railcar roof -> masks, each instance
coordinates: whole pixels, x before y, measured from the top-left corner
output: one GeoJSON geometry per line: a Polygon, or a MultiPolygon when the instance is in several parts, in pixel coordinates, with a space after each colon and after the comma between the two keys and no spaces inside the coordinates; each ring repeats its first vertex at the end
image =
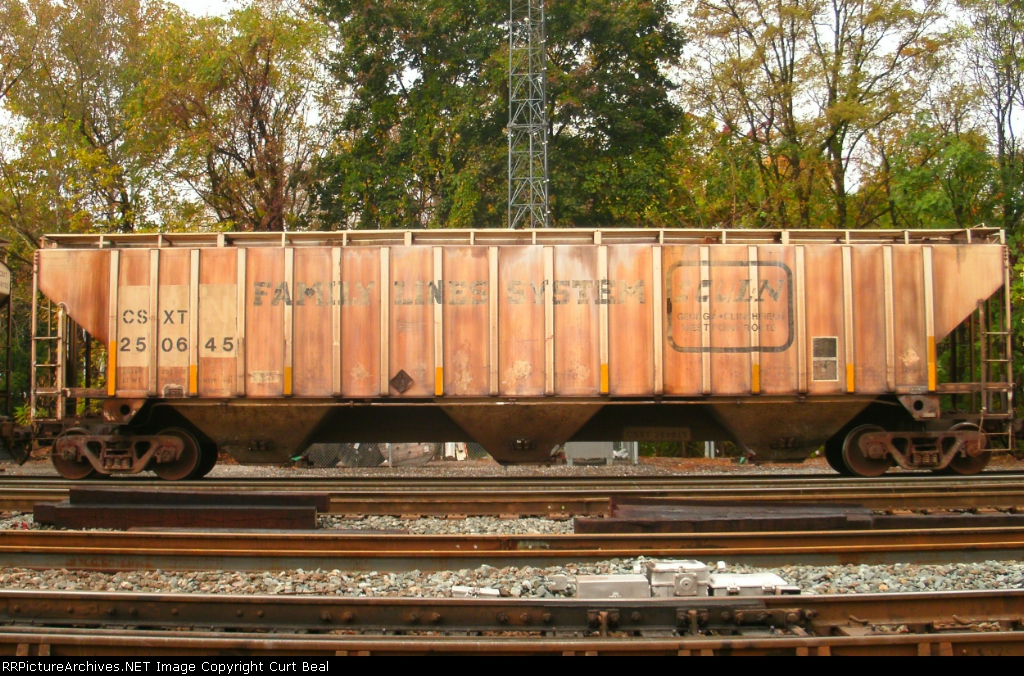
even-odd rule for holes
{"type": "MultiPolygon", "coordinates": [[[[349,246],[464,245],[500,246],[515,245],[658,244],[738,244],[759,245],[782,244],[1005,244],[1005,232],[999,228],[978,227],[970,229],[897,230],[893,229],[862,230],[694,229],[617,228],[600,229],[564,228],[524,230],[478,229],[341,230],[337,231],[148,233],[126,234],[57,234],[43,236],[43,248],[139,248],[239,246],[244,247],[289,246],[349,246]]],[[[9,243],[0,239],[0,247],[9,243]]]]}

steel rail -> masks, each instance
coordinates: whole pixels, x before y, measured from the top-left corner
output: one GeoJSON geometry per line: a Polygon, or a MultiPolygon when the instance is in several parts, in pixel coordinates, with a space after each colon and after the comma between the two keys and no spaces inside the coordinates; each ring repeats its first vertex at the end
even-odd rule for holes
{"type": "Polygon", "coordinates": [[[961,646],[965,655],[984,650],[1024,650],[1024,590],[813,596],[577,600],[573,599],[483,599],[351,598],[328,596],[274,596],[0,591],[0,619],[7,627],[0,631],[0,653],[17,646],[23,654],[39,654],[41,645],[75,654],[107,654],[103,652],[69,652],[163,647],[204,651],[225,649],[225,641],[238,640],[234,647],[266,653],[295,650],[303,654],[344,651],[500,651],[512,644],[515,652],[584,651],[781,651],[807,648],[911,650],[910,654],[952,654],[961,646]],[[344,636],[202,633],[207,630],[345,632],[344,636]],[[482,639],[453,639],[451,634],[498,632],[499,636],[482,639]],[[401,636],[367,637],[364,632],[392,632],[401,636]],[[178,629],[174,634],[161,633],[155,629],[178,629]],[[124,630],[147,626],[146,632],[124,630]],[[669,638],[650,639],[652,633],[669,638]]]}
{"type": "Polygon", "coordinates": [[[877,635],[853,637],[776,637],[634,639],[630,638],[529,638],[367,637],[339,636],[321,637],[256,634],[208,634],[195,632],[103,631],[94,630],[24,631],[0,628],[0,654],[56,657],[136,656],[150,658],[155,655],[189,657],[216,656],[257,657],[292,656],[309,660],[342,656],[428,655],[639,656],[756,656],[779,655],[806,656],[933,656],[1024,655],[1024,635],[1020,632],[1007,632],[877,635]]]}
{"type": "MultiPolygon", "coordinates": [[[[443,516],[447,515],[480,516],[592,516],[609,514],[611,498],[671,498],[679,501],[754,502],[779,502],[808,504],[835,503],[859,505],[873,509],[969,509],[983,507],[1007,509],[1024,506],[1024,489],[1009,491],[984,491],[883,493],[868,491],[808,491],[792,490],[743,492],[675,491],[637,489],[575,494],[565,491],[503,491],[486,495],[455,490],[426,493],[394,492],[385,491],[331,494],[329,513],[337,515],[443,516]]],[[[0,495],[0,511],[31,511],[37,503],[67,501],[67,491],[2,491],[0,495]]]]}
{"type": "Polygon", "coordinates": [[[644,556],[651,557],[715,560],[762,565],[812,564],[964,562],[997,559],[1018,559],[1024,556],[1024,527],[994,528],[674,534],[473,535],[405,535],[319,531],[283,533],[276,532],[80,531],[0,530],[0,554],[5,565],[42,569],[133,570],[143,569],[269,571],[301,569],[386,570],[442,570],[474,568],[485,563],[498,566],[546,566],[644,556]]]}
{"type": "MultiPolygon", "coordinates": [[[[620,484],[679,486],[729,486],[746,483],[760,484],[797,485],[815,484],[848,486],[918,484],[968,485],[973,483],[1004,482],[1018,483],[1024,480],[1024,471],[989,471],[973,476],[955,476],[921,472],[892,473],[873,478],[852,478],[830,473],[780,474],[654,474],[650,475],[620,474],[599,475],[585,474],[487,475],[468,471],[453,475],[424,474],[420,476],[403,474],[401,469],[393,470],[396,474],[380,473],[376,476],[359,474],[362,470],[335,468],[336,476],[309,475],[266,477],[208,477],[201,480],[168,483],[147,474],[89,480],[88,486],[151,484],[155,486],[198,488],[240,486],[296,486],[308,491],[312,487],[338,488],[361,485],[367,489],[385,486],[413,488],[447,485],[453,483],[482,486],[490,485],[530,487],[547,484],[601,487],[620,484]]],[[[0,485],[14,485],[21,483],[63,487],[82,485],[80,481],[69,480],[55,475],[12,475],[0,477],[0,485]]]]}
{"type": "MultiPolygon", "coordinates": [[[[451,479],[442,482],[410,483],[397,480],[366,482],[303,481],[285,482],[222,481],[179,484],[125,481],[89,482],[89,488],[128,488],[143,487],[148,490],[201,492],[221,490],[240,491],[260,490],[322,492],[329,493],[331,514],[397,515],[592,515],[607,514],[611,498],[670,498],[674,499],[747,502],[756,501],[815,503],[824,501],[860,505],[875,509],[924,509],[991,507],[1008,508],[1024,506],[1024,475],[1001,478],[949,479],[917,482],[903,481],[853,481],[843,480],[791,482],[787,481],[699,483],[658,480],[641,480],[589,482],[568,481],[559,484],[546,481],[451,479]]],[[[66,501],[72,482],[54,481],[33,482],[0,480],[0,510],[30,510],[38,503],[66,501]]]]}

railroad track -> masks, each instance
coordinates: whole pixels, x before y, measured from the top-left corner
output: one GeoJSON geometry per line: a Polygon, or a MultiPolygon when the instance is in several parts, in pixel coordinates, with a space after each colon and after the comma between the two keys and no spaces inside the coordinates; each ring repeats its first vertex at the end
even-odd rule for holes
{"type": "Polygon", "coordinates": [[[557,639],[410,637],[311,637],[307,635],[227,634],[222,633],[76,630],[71,629],[36,631],[0,629],[0,654],[8,656],[149,657],[154,655],[190,657],[227,655],[253,657],[290,656],[304,658],[305,662],[336,656],[449,655],[530,656],[764,656],[771,655],[814,656],[982,656],[1020,655],[1024,650],[1024,639],[1019,632],[952,632],[939,635],[894,634],[853,637],[760,637],[679,639],[557,639]]]}
{"type": "MultiPolygon", "coordinates": [[[[277,480],[220,479],[172,484],[143,480],[89,481],[89,488],[140,486],[148,490],[189,491],[253,491],[257,490],[323,492],[330,496],[330,514],[438,516],[443,515],[492,516],[607,515],[611,498],[652,497],[708,501],[753,502],[840,503],[857,504],[874,509],[1007,508],[1024,506],[1024,474],[987,474],[969,478],[899,476],[876,479],[848,479],[818,475],[795,476],[623,477],[462,478],[372,479],[345,477],[327,479],[277,480]]],[[[10,477],[0,480],[0,510],[30,511],[36,503],[64,501],[73,482],[54,478],[10,477]]]]}
{"type": "Polygon", "coordinates": [[[547,566],[643,556],[663,558],[717,560],[754,565],[885,563],[945,563],[1024,558],[1024,527],[1004,528],[960,528],[920,530],[824,531],[683,534],[465,535],[406,535],[319,531],[288,533],[269,532],[79,531],[8,530],[0,532],[0,555],[5,565],[40,569],[119,570],[203,570],[266,571],[326,569],[394,571],[431,571],[494,566],[547,566]]]}
{"type": "MultiPolygon", "coordinates": [[[[587,655],[600,654],[784,654],[807,655],[899,654],[918,655],[1018,654],[1024,651],[1024,589],[980,592],[636,600],[408,598],[0,591],[0,654],[11,655],[300,655],[310,658],[339,655],[451,653],[587,655]]],[[[0,556],[6,565],[41,569],[190,571],[197,570],[269,571],[325,569],[396,571],[432,571],[489,566],[545,566],[637,557],[720,559],[753,565],[958,562],[1024,558],[1024,527],[901,530],[678,534],[470,535],[406,535],[344,532],[74,531],[0,531],[0,556]]],[[[603,514],[613,496],[733,501],[856,502],[877,508],[1011,506],[1024,505],[1024,476],[993,474],[969,479],[941,477],[896,477],[867,481],[820,477],[663,477],[504,479],[366,479],[279,481],[221,480],[174,486],[148,481],[90,482],[89,487],[137,485],[152,490],[263,490],[329,493],[332,512],[351,514],[603,514]]],[[[0,480],[0,500],[65,499],[70,482],[22,478],[0,480]]]]}
{"type": "Polygon", "coordinates": [[[0,591],[0,653],[8,655],[134,655],[138,654],[193,655],[213,654],[325,656],[363,654],[469,653],[510,654],[767,654],[834,655],[878,653],[920,655],[1017,654],[1024,651],[1024,590],[1001,591],[811,596],[583,600],[503,599],[423,599],[140,594],[0,591]]]}

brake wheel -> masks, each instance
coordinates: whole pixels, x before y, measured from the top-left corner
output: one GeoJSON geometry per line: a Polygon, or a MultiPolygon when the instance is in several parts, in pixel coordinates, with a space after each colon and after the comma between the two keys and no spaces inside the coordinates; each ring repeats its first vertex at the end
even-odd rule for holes
{"type": "Polygon", "coordinates": [[[876,425],[863,425],[854,429],[849,433],[844,441],[842,455],[844,463],[849,472],[859,477],[878,477],[885,473],[893,464],[892,458],[885,454],[880,458],[872,457],[869,452],[861,447],[861,440],[865,435],[878,432],[884,432],[884,429],[876,425]]]}

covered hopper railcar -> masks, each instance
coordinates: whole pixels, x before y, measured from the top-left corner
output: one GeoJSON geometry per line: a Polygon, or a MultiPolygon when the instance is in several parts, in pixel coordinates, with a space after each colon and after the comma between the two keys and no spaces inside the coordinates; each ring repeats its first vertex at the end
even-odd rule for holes
{"type": "Polygon", "coordinates": [[[153,470],[167,480],[201,476],[213,466],[219,448],[244,463],[278,463],[319,442],[478,441],[501,463],[545,462],[567,440],[687,441],[730,440],[758,460],[799,461],[824,445],[830,464],[846,474],[877,475],[893,465],[970,473],[982,470],[992,451],[1010,448],[1012,415],[1007,248],[1002,231],[977,228],[969,231],[557,230],[532,231],[452,230],[94,236],[47,236],[35,257],[36,317],[35,335],[31,408],[36,435],[52,444],[54,464],[65,477],[153,470]],[[89,375],[105,362],[105,383],[89,375]],[[82,357],[93,341],[106,348],[82,357]]]}

